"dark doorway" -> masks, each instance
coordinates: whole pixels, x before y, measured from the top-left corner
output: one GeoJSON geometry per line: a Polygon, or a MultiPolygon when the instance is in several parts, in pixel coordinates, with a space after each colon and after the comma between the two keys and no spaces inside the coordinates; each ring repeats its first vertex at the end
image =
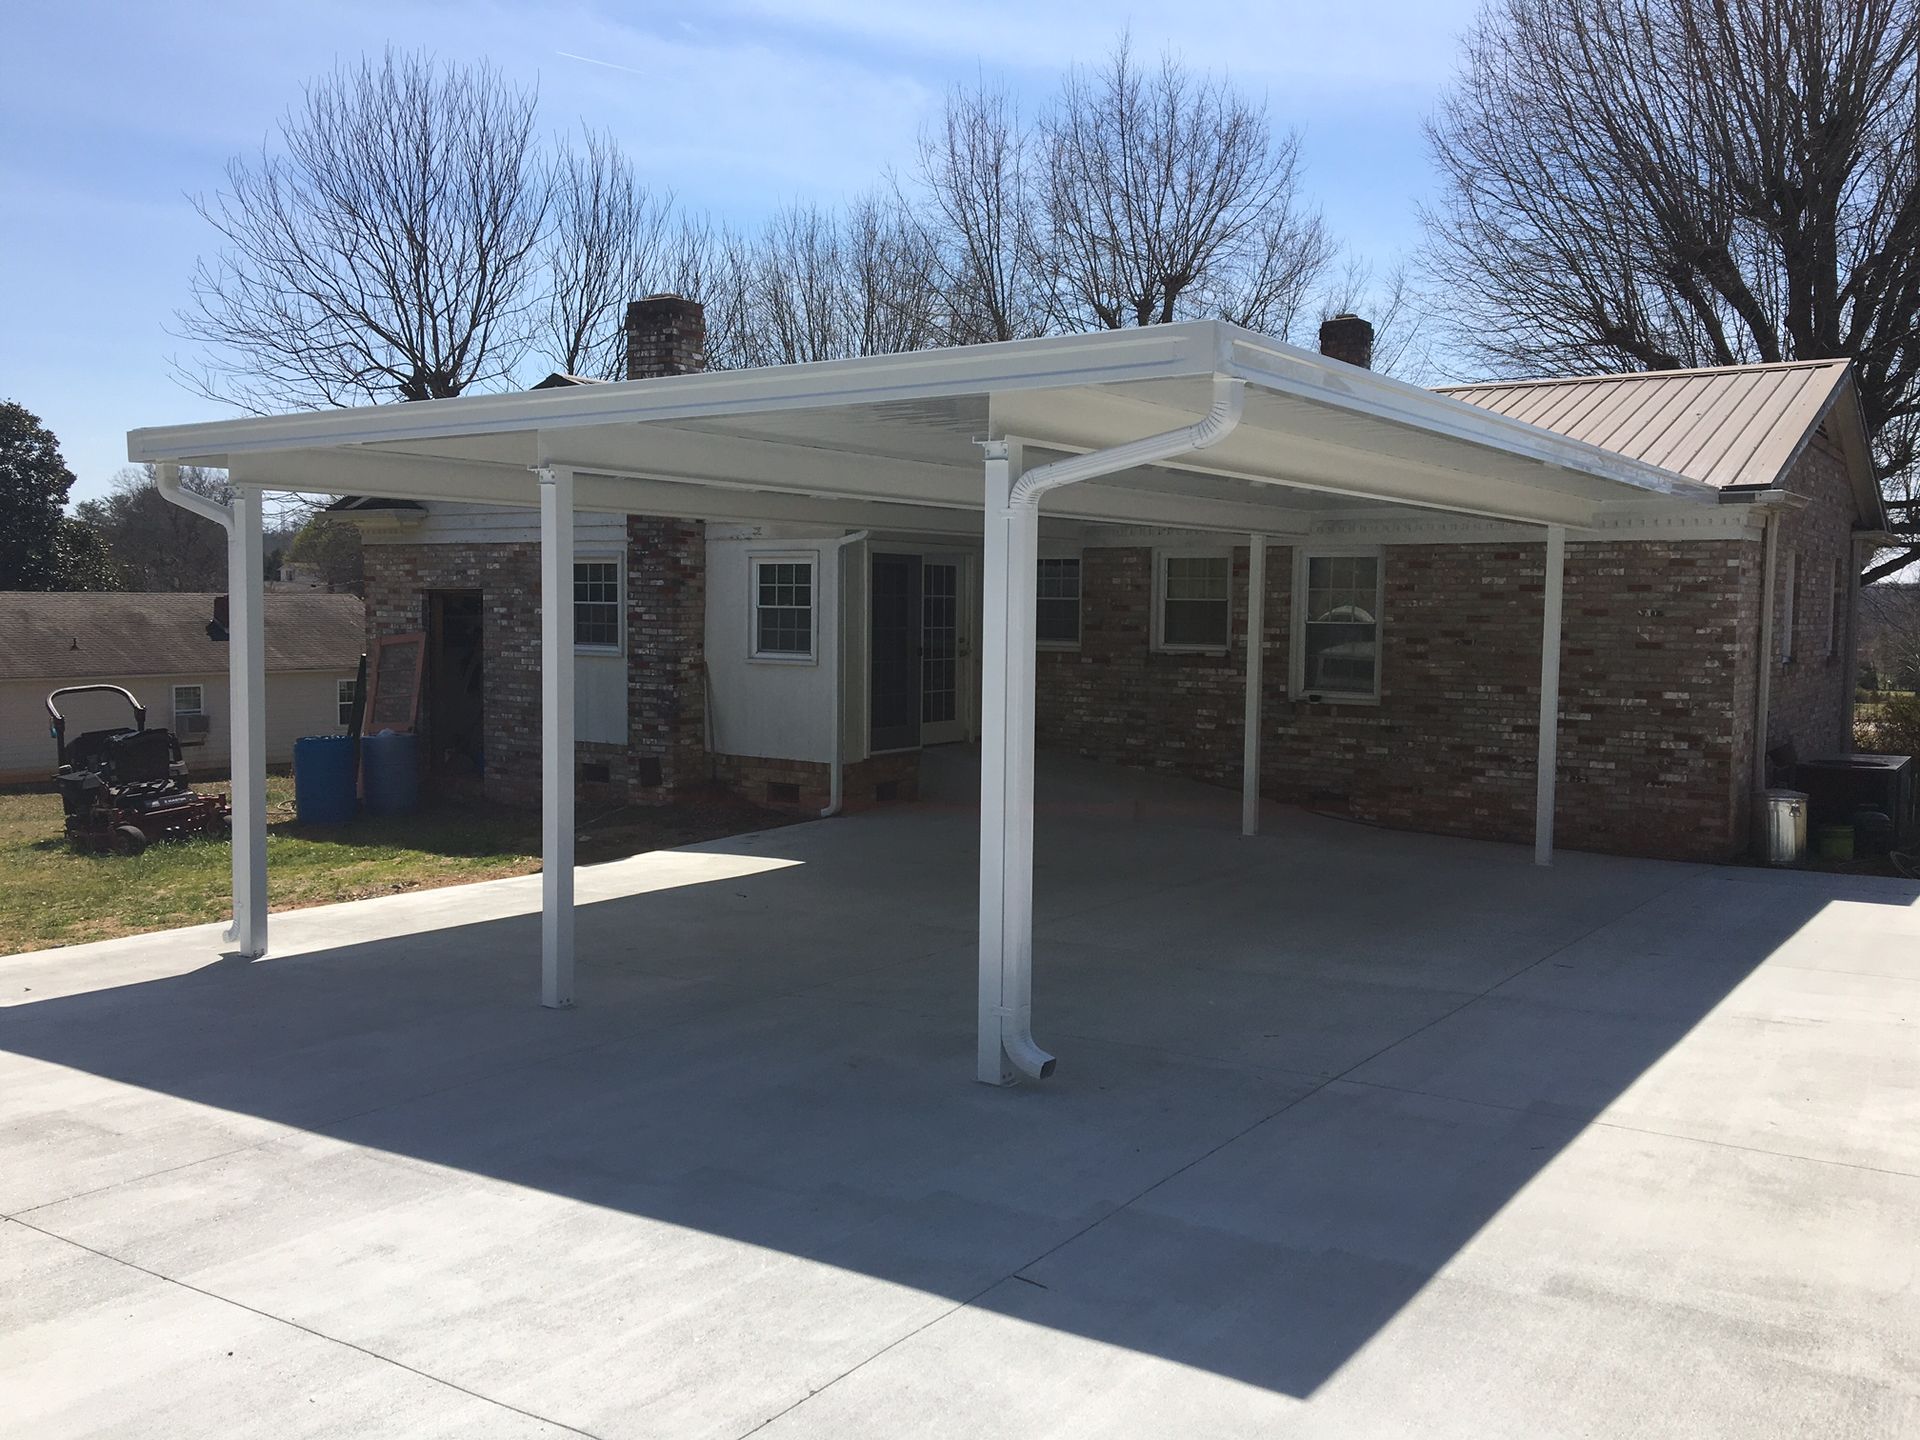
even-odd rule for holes
{"type": "Polygon", "coordinates": [[[871,565],[870,609],[870,748],[876,751],[912,748],[920,743],[921,703],[921,602],[922,564],[919,555],[873,554],[871,565]]]}
{"type": "Polygon", "coordinates": [[[434,591],[427,595],[426,730],[431,772],[437,781],[454,784],[464,781],[478,782],[484,771],[484,631],[482,594],[478,591],[434,591]]]}

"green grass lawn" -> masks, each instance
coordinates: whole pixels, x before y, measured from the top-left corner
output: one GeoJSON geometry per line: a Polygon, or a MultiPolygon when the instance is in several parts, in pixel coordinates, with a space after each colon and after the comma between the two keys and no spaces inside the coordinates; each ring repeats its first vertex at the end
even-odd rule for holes
{"type": "MultiPolygon", "coordinates": [[[[0,793],[0,955],[224,919],[230,914],[230,859],[224,839],[153,844],[137,858],[78,852],[65,841],[59,796],[43,792],[0,793]]],[[[300,826],[294,821],[292,779],[269,776],[269,902],[275,911],[539,871],[540,815],[531,811],[473,804],[433,807],[407,817],[363,818],[339,827],[300,826]]],[[[577,859],[585,864],[780,824],[783,818],[724,795],[703,795],[671,808],[629,807],[597,815],[582,807],[577,859]]],[[[201,793],[226,793],[224,781],[195,784],[201,793]]]]}

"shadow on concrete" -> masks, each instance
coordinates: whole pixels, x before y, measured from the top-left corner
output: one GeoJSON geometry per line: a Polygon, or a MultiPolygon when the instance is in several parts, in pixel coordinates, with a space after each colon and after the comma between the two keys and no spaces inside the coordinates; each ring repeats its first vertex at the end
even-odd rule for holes
{"type": "MultiPolygon", "coordinates": [[[[648,1217],[989,1308],[1295,1396],[1308,1396],[1387,1323],[1546,1164],[1830,899],[1815,887],[1766,889],[1764,905],[1686,899],[1710,871],[1584,857],[1543,875],[1517,851],[1300,823],[1252,846],[1196,814],[1191,825],[1042,820],[1039,1030],[1064,1058],[1050,1085],[998,1092],[972,1083],[971,839],[965,818],[909,809],[761,837],[763,852],[801,859],[799,866],[588,905],[579,916],[582,1008],[546,1013],[531,1003],[539,930],[530,915],[248,964],[224,960],[186,974],[0,1009],[0,1048],[154,1092],[629,1215],[648,1217]],[[1443,1113],[1379,1125],[1366,1088],[1338,1080],[1413,1035],[1433,1031],[1508,976],[1603,969],[1648,993],[1606,1017],[1571,1001],[1547,1026],[1475,1029],[1480,1060],[1577,1081],[1460,1125],[1443,1113]],[[1690,927],[1717,938],[1684,957],[1690,927]],[[1594,936],[1626,926],[1597,958],[1594,936]]],[[[682,1283],[646,1268],[634,1274],[635,1293],[682,1283]]]]}

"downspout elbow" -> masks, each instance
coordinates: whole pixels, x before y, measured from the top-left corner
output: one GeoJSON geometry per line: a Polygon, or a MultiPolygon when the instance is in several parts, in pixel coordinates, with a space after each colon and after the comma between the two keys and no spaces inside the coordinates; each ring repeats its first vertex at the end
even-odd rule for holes
{"type": "Polygon", "coordinates": [[[1027,472],[1012,487],[1009,499],[1014,506],[1036,505],[1041,495],[1058,488],[1206,449],[1228,437],[1239,425],[1244,409],[1245,381],[1216,375],[1212,381],[1213,399],[1208,413],[1195,424],[1102,450],[1075,456],[1027,472]]]}
{"type": "Polygon", "coordinates": [[[1056,1057],[1039,1046],[1032,1037],[1030,1012],[1016,1016],[1010,1016],[1002,1021],[1002,1045],[1008,1059],[1016,1070],[1031,1079],[1044,1080],[1051,1076],[1057,1064],[1056,1057]]]}
{"type": "Polygon", "coordinates": [[[230,534],[234,525],[233,515],[229,507],[207,497],[184,489],[180,484],[178,464],[158,463],[154,470],[155,488],[165,499],[177,506],[215,522],[230,534]]]}

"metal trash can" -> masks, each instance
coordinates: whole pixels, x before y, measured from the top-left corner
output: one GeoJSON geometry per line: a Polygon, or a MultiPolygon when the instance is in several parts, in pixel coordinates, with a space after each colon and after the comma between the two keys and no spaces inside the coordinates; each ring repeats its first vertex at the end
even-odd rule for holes
{"type": "Polygon", "coordinates": [[[1803,792],[1785,789],[1769,789],[1762,792],[1764,827],[1764,857],[1767,864],[1779,866],[1802,864],[1806,858],[1808,835],[1808,795],[1803,792]]]}

